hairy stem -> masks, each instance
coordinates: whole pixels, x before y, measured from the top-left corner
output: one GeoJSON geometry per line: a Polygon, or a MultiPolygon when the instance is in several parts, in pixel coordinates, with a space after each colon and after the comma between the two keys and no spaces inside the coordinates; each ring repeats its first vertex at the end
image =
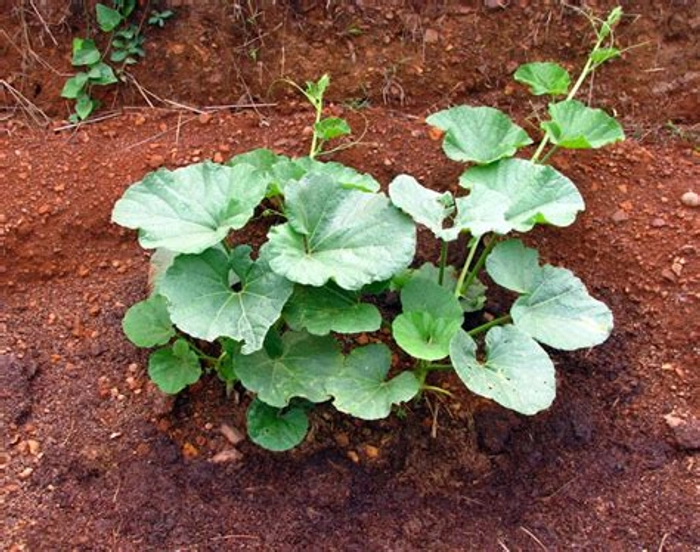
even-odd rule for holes
{"type": "Polygon", "coordinates": [[[459,299],[461,290],[473,259],[477,248],[480,242],[480,237],[478,238],[475,237],[472,245],[469,250],[467,258],[461,272],[455,289],[454,296],[459,299]]]}
{"type": "Polygon", "coordinates": [[[512,321],[512,317],[508,314],[495,319],[489,322],[479,326],[466,333],[473,337],[488,330],[492,327],[508,323],[508,322],[512,321]]]}
{"type": "Polygon", "coordinates": [[[496,238],[492,237],[488,242],[484,248],[473,269],[469,273],[463,285],[465,291],[469,289],[474,280],[482,269],[488,256],[493,248],[497,242],[496,238]]]}

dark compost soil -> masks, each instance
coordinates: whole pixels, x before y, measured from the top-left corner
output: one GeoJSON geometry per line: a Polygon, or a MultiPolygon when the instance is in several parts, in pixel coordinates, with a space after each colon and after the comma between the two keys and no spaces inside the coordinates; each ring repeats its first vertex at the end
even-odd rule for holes
{"type": "MultiPolygon", "coordinates": [[[[616,330],[605,344],[589,351],[553,354],[559,375],[557,400],[551,410],[529,419],[471,396],[455,378],[441,380],[456,396],[412,404],[405,418],[358,423],[323,407],[315,412],[310,436],[296,451],[274,455],[244,441],[234,447],[225,435],[243,429],[247,396],[227,399],[217,381],[205,380],[172,400],[156,391],[145,374],[146,355],[126,342],[119,323],[127,307],[145,295],[148,259],[132,234],[109,224],[112,205],[128,186],[159,165],[174,167],[209,158],[220,161],[252,148],[265,146],[288,155],[306,154],[310,110],[276,80],[285,75],[299,81],[332,72],[331,110],[348,119],[362,143],[333,157],[387,182],[407,172],[438,191],[453,186],[461,168],[447,161],[422,120],[430,112],[454,103],[489,104],[506,110],[534,134],[534,114],[543,107],[510,82],[510,72],[526,60],[555,59],[579,68],[589,40],[587,22],[571,8],[520,1],[502,10],[446,3],[356,3],[324,8],[325,2],[264,5],[251,14],[209,5],[179,6],[177,17],[162,30],[148,30],[146,59],[133,70],[140,86],[162,99],[199,106],[275,102],[275,107],[224,109],[202,115],[162,102],[132,110],[143,98],[135,84],[104,92],[106,121],[65,130],[38,130],[6,86],[0,141],[0,541],[2,550],[698,550],[700,541],[697,450],[700,446],[700,403],[698,361],[700,278],[698,209],[680,201],[685,192],[698,190],[699,59],[697,6],[694,2],[628,3],[619,38],[623,46],[642,44],[596,76],[591,101],[619,114],[630,140],[600,152],[558,153],[553,164],[578,184],[588,208],[570,229],[541,228],[528,237],[545,261],[572,269],[615,313],[616,330]]],[[[6,82],[54,120],[67,115],[69,107],[58,99],[62,84],[70,68],[70,42],[82,21],[63,10],[69,2],[12,2],[4,14],[0,64],[6,82]]],[[[436,256],[427,243],[421,245],[420,259],[436,256]]]]}

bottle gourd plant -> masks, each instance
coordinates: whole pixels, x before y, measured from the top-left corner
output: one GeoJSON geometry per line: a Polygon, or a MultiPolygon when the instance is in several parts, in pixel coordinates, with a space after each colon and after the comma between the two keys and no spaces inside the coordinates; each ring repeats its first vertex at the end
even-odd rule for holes
{"type": "MultiPolygon", "coordinates": [[[[539,263],[537,252],[515,237],[542,223],[568,227],[585,205],[573,181],[543,162],[556,148],[597,148],[624,139],[620,125],[602,110],[590,108],[574,98],[588,73],[613,55],[612,30],[622,14],[618,8],[596,27],[597,42],[581,75],[572,88],[567,71],[553,63],[524,64],[514,75],[535,93],[553,96],[541,140],[530,160],[513,156],[533,139],[497,108],[460,106],[435,113],[426,121],[444,132],[443,149],[448,158],[467,165],[458,183],[466,192],[458,197],[426,188],[410,175],[397,175],[384,195],[373,177],[337,163],[314,160],[321,147],[315,138],[309,157],[293,159],[260,148],[237,156],[224,164],[205,162],[174,170],[160,169],[130,187],[114,207],[113,221],[138,232],[141,246],[156,250],[152,258],[155,275],[151,296],[129,308],[122,323],[127,337],[139,347],[157,347],[147,363],[150,377],[165,393],[177,393],[198,380],[205,370],[215,372],[228,388],[239,384],[255,396],[247,411],[248,434],[253,441],[270,450],[286,450],[302,442],[308,428],[308,411],[315,404],[330,401],[337,410],[368,421],[387,417],[395,406],[428,391],[443,391],[427,382],[432,371],[453,369],[469,390],[529,416],[549,407],[555,396],[555,368],[543,345],[566,351],[602,344],[614,327],[607,305],[590,296],[582,282],[567,269],[539,263]],[[465,329],[465,312],[482,310],[485,300],[484,270],[493,282],[517,294],[509,312],[476,327],[465,329]],[[270,225],[266,241],[257,249],[231,240],[230,231],[243,229],[271,198],[283,222],[270,225]],[[376,331],[386,326],[411,369],[396,372],[388,344],[354,345],[352,334],[376,331]],[[442,246],[437,263],[414,267],[417,224],[428,228],[442,246]],[[446,265],[448,248],[461,234],[468,234],[466,260],[460,268],[446,265]],[[388,293],[399,293],[401,312],[394,317],[381,308],[388,293]]],[[[323,120],[318,105],[316,123],[323,120]]]]}

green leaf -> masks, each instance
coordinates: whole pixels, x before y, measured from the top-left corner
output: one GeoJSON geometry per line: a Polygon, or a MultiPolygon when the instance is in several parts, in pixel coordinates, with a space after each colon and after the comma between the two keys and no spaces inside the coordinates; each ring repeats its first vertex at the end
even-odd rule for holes
{"type": "Polygon", "coordinates": [[[486,270],[495,283],[508,289],[520,293],[528,293],[533,289],[540,272],[537,250],[525,247],[521,241],[513,239],[498,243],[491,252],[486,261],[486,270]]]}
{"type": "Polygon", "coordinates": [[[74,38],[73,43],[73,53],[71,62],[73,66],[91,65],[100,61],[100,53],[97,48],[94,41],[89,39],[74,38]]]}
{"type": "Polygon", "coordinates": [[[357,348],[347,357],[342,372],[328,381],[327,390],[335,399],[333,404],[337,410],[365,420],[373,420],[385,418],[390,414],[393,405],[408,401],[418,394],[420,387],[416,378],[412,372],[404,372],[387,381],[386,377],[391,366],[391,352],[387,346],[382,344],[374,344],[357,348]]]}
{"type": "Polygon", "coordinates": [[[601,41],[607,37],[611,33],[613,28],[620,20],[623,14],[623,11],[621,7],[617,6],[610,13],[607,18],[605,22],[602,23],[600,28],[597,32],[598,39],[601,41]]]}
{"type": "Polygon", "coordinates": [[[123,18],[120,12],[114,9],[108,7],[103,4],[98,3],[95,8],[96,10],[97,22],[103,32],[110,32],[113,30],[122,22],[123,18]]]}
{"type": "Polygon", "coordinates": [[[522,232],[530,231],[535,224],[547,223],[557,226],[568,226],[575,220],[577,212],[584,210],[584,201],[574,183],[550,166],[541,165],[522,159],[506,159],[488,166],[469,168],[460,178],[460,185],[471,190],[471,194],[457,201],[458,207],[457,226],[469,228],[473,234],[478,235],[491,231],[503,234],[511,230],[522,232]]]}
{"type": "Polygon", "coordinates": [[[452,241],[458,238],[460,228],[445,228],[445,224],[455,212],[455,203],[451,192],[439,193],[424,187],[416,179],[409,175],[402,174],[396,177],[389,185],[389,194],[393,204],[412,217],[415,222],[423,225],[430,229],[436,237],[445,241],[452,241]]]}
{"type": "Polygon", "coordinates": [[[534,95],[563,95],[567,94],[570,83],[570,76],[568,72],[558,64],[549,62],[534,62],[521,65],[517,70],[514,75],[515,80],[530,86],[530,92],[534,95]]]}
{"type": "Polygon", "coordinates": [[[606,62],[617,57],[621,56],[621,52],[619,49],[612,47],[606,48],[599,48],[595,50],[590,54],[590,58],[597,66],[601,65],[606,62]]]}
{"type": "Polygon", "coordinates": [[[457,319],[451,318],[437,318],[428,312],[415,311],[411,312],[405,312],[397,316],[392,323],[392,333],[397,345],[407,353],[415,358],[432,361],[444,358],[449,355],[449,345],[453,337],[460,329],[463,322],[461,318],[457,319]]]}
{"type": "Polygon", "coordinates": [[[321,102],[326,90],[330,84],[330,78],[328,74],[324,74],[317,82],[309,81],[306,82],[306,94],[309,98],[315,104],[321,102]]]}
{"type": "Polygon", "coordinates": [[[286,306],[284,312],[285,319],[291,329],[296,330],[306,329],[310,333],[316,335],[326,335],[332,331],[345,334],[350,333],[370,332],[378,330],[381,325],[381,316],[378,310],[374,305],[361,302],[360,293],[341,289],[335,284],[329,283],[321,287],[296,286],[293,294],[286,306]]]}
{"type": "Polygon", "coordinates": [[[580,149],[599,148],[625,139],[623,129],[617,121],[602,110],[590,108],[575,99],[549,104],[550,121],[546,121],[541,124],[542,128],[547,132],[552,142],[561,148],[580,149]]]}
{"type": "Polygon", "coordinates": [[[219,248],[213,248],[197,255],[181,255],[176,257],[160,283],[160,291],[168,300],[171,319],[179,329],[196,338],[212,341],[220,337],[225,337],[244,342],[242,351],[245,355],[261,349],[267,331],[279,318],[283,307],[292,292],[292,283],[271,271],[269,267],[264,246],[254,264],[249,258],[250,248],[241,246],[235,249],[230,256],[219,248]],[[231,284],[241,288],[238,292],[231,289],[231,284]]]}
{"type": "Polygon", "coordinates": [[[388,279],[410,264],[414,255],[416,240],[415,226],[409,218],[392,205],[384,195],[343,188],[333,181],[314,173],[301,181],[288,184],[286,191],[286,212],[289,222],[272,228],[269,233],[270,265],[275,272],[297,283],[319,287],[333,279],[342,289],[357,290],[370,283],[388,279]]]}
{"type": "Polygon", "coordinates": [[[511,325],[493,328],[487,333],[485,341],[486,359],[482,363],[477,357],[477,344],[466,332],[462,331],[456,334],[450,346],[450,359],[459,377],[472,392],[493,400],[505,407],[526,415],[532,415],[549,407],[555,398],[556,386],[554,365],[546,353],[534,340],[511,325]]]}
{"type": "Polygon", "coordinates": [[[475,278],[467,288],[462,290],[459,302],[464,312],[468,313],[481,311],[484,307],[487,298],[486,296],[487,286],[485,285],[479,280],[475,278]]]}
{"type": "Polygon", "coordinates": [[[534,280],[531,289],[516,300],[511,309],[511,315],[516,326],[521,330],[544,344],[563,350],[571,350],[595,346],[605,341],[613,329],[613,317],[607,306],[589,295],[584,284],[567,269],[545,265],[534,280]]]}
{"type": "Polygon", "coordinates": [[[89,79],[91,84],[102,85],[107,85],[119,82],[115,75],[112,68],[104,62],[99,62],[91,67],[88,73],[89,79]]]}
{"type": "Polygon", "coordinates": [[[347,135],[351,133],[351,129],[346,120],[335,117],[329,117],[321,120],[314,125],[314,131],[318,137],[325,141],[333,139],[342,136],[347,135]]]}
{"type": "Polygon", "coordinates": [[[159,292],[161,281],[167,270],[172,264],[176,256],[175,253],[165,248],[157,248],[151,256],[149,264],[148,281],[148,285],[152,295],[158,294],[159,292]]]}
{"type": "Polygon", "coordinates": [[[131,306],[127,311],[122,321],[123,330],[129,340],[136,346],[145,348],[167,344],[175,334],[169,315],[165,298],[159,295],[154,295],[131,306]]]}
{"type": "Polygon", "coordinates": [[[248,408],[247,415],[247,432],[252,441],[265,449],[277,452],[285,451],[293,448],[302,442],[308,430],[308,416],[302,407],[292,407],[284,410],[270,406],[259,400],[255,399],[248,408]]]}
{"type": "Polygon", "coordinates": [[[414,277],[401,289],[401,301],[404,312],[395,318],[392,325],[393,337],[399,346],[413,357],[426,360],[437,360],[448,356],[450,340],[463,324],[463,311],[457,298],[447,289],[434,281],[414,277]]]}
{"type": "Polygon", "coordinates": [[[84,94],[86,85],[89,79],[87,73],[83,72],[79,72],[65,82],[64,86],[61,93],[61,97],[71,99],[75,99],[84,94]]]}
{"type": "Polygon", "coordinates": [[[128,228],[139,229],[139,241],[143,248],[155,248],[164,247],[178,253],[198,253],[222,241],[232,229],[242,228],[249,220],[265,194],[266,184],[255,172],[254,167],[247,165],[229,167],[216,164],[207,161],[175,170],[161,169],[146,176],[142,181],[132,185],[115,205],[112,215],[112,221],[128,228]]]}
{"type": "Polygon", "coordinates": [[[343,360],[338,343],[330,336],[319,337],[297,332],[288,332],[282,337],[283,349],[282,354],[273,358],[264,349],[247,356],[239,356],[236,360],[236,372],[242,383],[247,389],[258,394],[259,399],[271,406],[281,408],[287,405],[292,398],[297,397],[305,398],[312,402],[323,402],[330,398],[326,388],[327,379],[342,370],[343,360]]]}
{"type": "Polygon", "coordinates": [[[367,192],[378,192],[382,186],[370,175],[365,173],[361,173],[352,168],[336,162],[321,162],[308,156],[296,159],[293,162],[299,171],[304,170],[295,180],[301,180],[304,176],[312,174],[318,175],[342,187],[350,189],[355,189],[367,192]]]}
{"type": "Polygon", "coordinates": [[[499,110],[488,107],[476,107],[461,106],[438,112],[425,119],[427,123],[437,127],[446,132],[443,144],[444,153],[452,160],[464,162],[474,162],[478,164],[488,164],[502,158],[511,156],[520,148],[533,142],[523,129],[512,122],[510,118],[499,110]]]}
{"type": "Polygon", "coordinates": [[[97,101],[92,98],[86,94],[81,94],[77,99],[75,106],[75,111],[78,116],[80,120],[84,120],[88,118],[93,112],[97,106],[97,101]]]}
{"type": "Polygon", "coordinates": [[[159,349],[150,355],[148,367],[148,374],[152,381],[164,392],[170,394],[176,394],[188,386],[198,381],[202,372],[198,357],[195,352],[191,350],[186,340],[180,338],[170,347],[159,349]]]}

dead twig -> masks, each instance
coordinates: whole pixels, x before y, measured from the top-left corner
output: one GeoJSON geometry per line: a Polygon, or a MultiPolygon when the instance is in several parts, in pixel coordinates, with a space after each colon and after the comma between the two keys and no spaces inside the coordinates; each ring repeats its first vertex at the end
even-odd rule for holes
{"type": "Polygon", "coordinates": [[[42,110],[27,98],[18,90],[5,80],[0,80],[0,84],[14,99],[20,107],[34,122],[34,123],[43,128],[49,125],[51,121],[44,111],[42,110]]]}
{"type": "Polygon", "coordinates": [[[548,552],[548,548],[544,545],[540,539],[524,526],[521,526],[520,529],[537,543],[541,548],[543,551],[548,552]]]}

